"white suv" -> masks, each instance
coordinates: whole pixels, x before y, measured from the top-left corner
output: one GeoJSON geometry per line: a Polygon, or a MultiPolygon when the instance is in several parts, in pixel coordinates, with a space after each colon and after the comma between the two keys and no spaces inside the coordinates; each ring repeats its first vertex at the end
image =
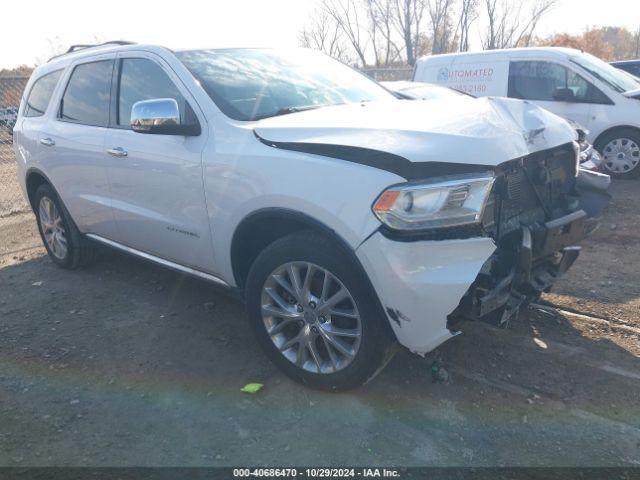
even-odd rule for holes
{"type": "Polygon", "coordinates": [[[390,358],[397,342],[422,355],[458,333],[462,319],[484,320],[503,325],[569,267],[579,253],[575,244],[593,228],[608,197],[599,184],[607,176],[578,171],[575,132],[563,119],[520,100],[456,98],[419,102],[400,101],[373,81],[324,55],[308,50],[229,49],[173,51],[154,46],[108,44],[72,51],[37,68],[29,81],[14,132],[20,182],[35,213],[43,241],[54,263],[71,269],[89,260],[96,241],[242,293],[255,334],[269,357],[290,377],[317,388],[339,389],[361,384],[374,376],[390,358]]]}

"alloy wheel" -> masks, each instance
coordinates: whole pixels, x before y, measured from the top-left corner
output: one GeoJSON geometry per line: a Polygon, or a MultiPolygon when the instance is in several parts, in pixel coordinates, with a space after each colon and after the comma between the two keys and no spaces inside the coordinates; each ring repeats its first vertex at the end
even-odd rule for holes
{"type": "Polygon", "coordinates": [[[47,196],[41,198],[38,209],[40,226],[45,240],[51,253],[58,259],[63,260],[66,256],[68,251],[67,240],[67,233],[62,222],[62,218],[54,202],[47,196]]]}
{"type": "Polygon", "coordinates": [[[278,267],[269,275],[262,289],[261,302],[261,313],[263,322],[270,339],[283,356],[300,368],[313,373],[324,374],[333,373],[343,369],[353,361],[360,346],[362,335],[362,327],[360,315],[352,295],[342,282],[326,269],[310,262],[289,262],[278,267]]]}

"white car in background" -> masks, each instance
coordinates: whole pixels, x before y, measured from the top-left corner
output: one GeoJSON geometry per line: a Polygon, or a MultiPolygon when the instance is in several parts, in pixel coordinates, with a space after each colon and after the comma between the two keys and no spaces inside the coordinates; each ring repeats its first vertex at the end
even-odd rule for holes
{"type": "Polygon", "coordinates": [[[449,99],[418,102],[399,100],[378,84],[327,56],[307,50],[225,49],[172,51],[158,46],[107,44],[70,52],[36,68],[26,88],[14,134],[20,184],[35,213],[43,242],[54,263],[72,269],[90,260],[95,241],[191,275],[238,293],[246,303],[251,327],[268,357],[291,378],[317,388],[342,389],[365,383],[384,367],[398,343],[423,355],[459,332],[463,320],[480,320],[504,326],[573,264],[580,249],[575,245],[592,231],[609,196],[597,185],[598,175],[578,169],[579,152],[574,131],[564,120],[532,104],[506,99],[449,99]]]}
{"type": "Polygon", "coordinates": [[[522,99],[532,102],[562,117],[575,121],[589,132],[587,139],[603,155],[603,167],[607,173],[620,177],[640,177],[640,81],[591,55],[572,49],[552,47],[537,47],[437,55],[422,58],[417,61],[413,81],[434,83],[470,93],[475,96],[498,96],[522,99]]]}
{"type": "Polygon", "coordinates": [[[472,96],[450,88],[428,83],[408,81],[384,81],[379,83],[396,95],[399,99],[416,100],[450,99],[462,96],[472,96]]]}

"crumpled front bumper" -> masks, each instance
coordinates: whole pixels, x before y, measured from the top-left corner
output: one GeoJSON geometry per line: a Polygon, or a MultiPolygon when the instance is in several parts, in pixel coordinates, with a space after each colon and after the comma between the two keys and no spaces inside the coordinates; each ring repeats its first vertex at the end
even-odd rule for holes
{"type": "Polygon", "coordinates": [[[454,335],[447,327],[447,315],[454,310],[486,261],[496,248],[492,238],[483,237],[460,240],[399,241],[391,240],[378,231],[355,251],[370,279],[399,342],[415,353],[423,354],[435,348],[454,335]]]}
{"type": "Polygon", "coordinates": [[[356,253],[369,276],[399,342],[415,353],[422,354],[434,349],[456,333],[459,321],[463,319],[484,320],[503,325],[525,304],[550,287],[575,261],[580,250],[575,244],[591,233],[599,225],[598,217],[610,198],[606,190],[609,176],[585,171],[581,173],[576,186],[581,195],[579,209],[541,225],[522,227],[516,241],[497,246],[491,237],[477,237],[465,239],[401,241],[388,238],[378,231],[360,245],[356,253]]]}

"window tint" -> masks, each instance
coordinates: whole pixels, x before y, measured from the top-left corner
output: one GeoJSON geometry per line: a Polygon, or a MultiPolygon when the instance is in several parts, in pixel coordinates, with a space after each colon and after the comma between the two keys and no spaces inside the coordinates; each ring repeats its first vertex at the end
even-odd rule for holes
{"type": "Polygon", "coordinates": [[[123,59],[120,73],[117,124],[123,126],[129,126],[132,106],[136,102],[150,99],[171,98],[177,101],[180,111],[180,118],[185,120],[185,109],[186,101],[172,81],[159,65],[149,59],[123,59]]]}
{"type": "Polygon", "coordinates": [[[566,88],[566,69],[560,65],[548,62],[532,61],[521,61],[517,62],[511,62],[509,73],[509,96],[524,99],[548,101],[554,101],[553,94],[556,88],[566,88]]]}
{"type": "Polygon", "coordinates": [[[25,105],[24,114],[25,117],[35,117],[42,116],[46,110],[53,92],[61,75],[62,69],[45,75],[36,80],[30,92],[25,105]]]}
{"type": "Polygon", "coordinates": [[[113,61],[107,60],[78,65],[73,71],[62,100],[60,111],[60,119],[95,126],[107,126],[109,118],[109,111],[110,89],[113,61]]]}
{"type": "Polygon", "coordinates": [[[545,101],[555,101],[554,96],[556,89],[569,89],[573,91],[575,102],[584,103],[608,103],[608,99],[595,87],[577,73],[559,64],[541,61],[518,61],[510,63],[508,97],[545,101]]]}

